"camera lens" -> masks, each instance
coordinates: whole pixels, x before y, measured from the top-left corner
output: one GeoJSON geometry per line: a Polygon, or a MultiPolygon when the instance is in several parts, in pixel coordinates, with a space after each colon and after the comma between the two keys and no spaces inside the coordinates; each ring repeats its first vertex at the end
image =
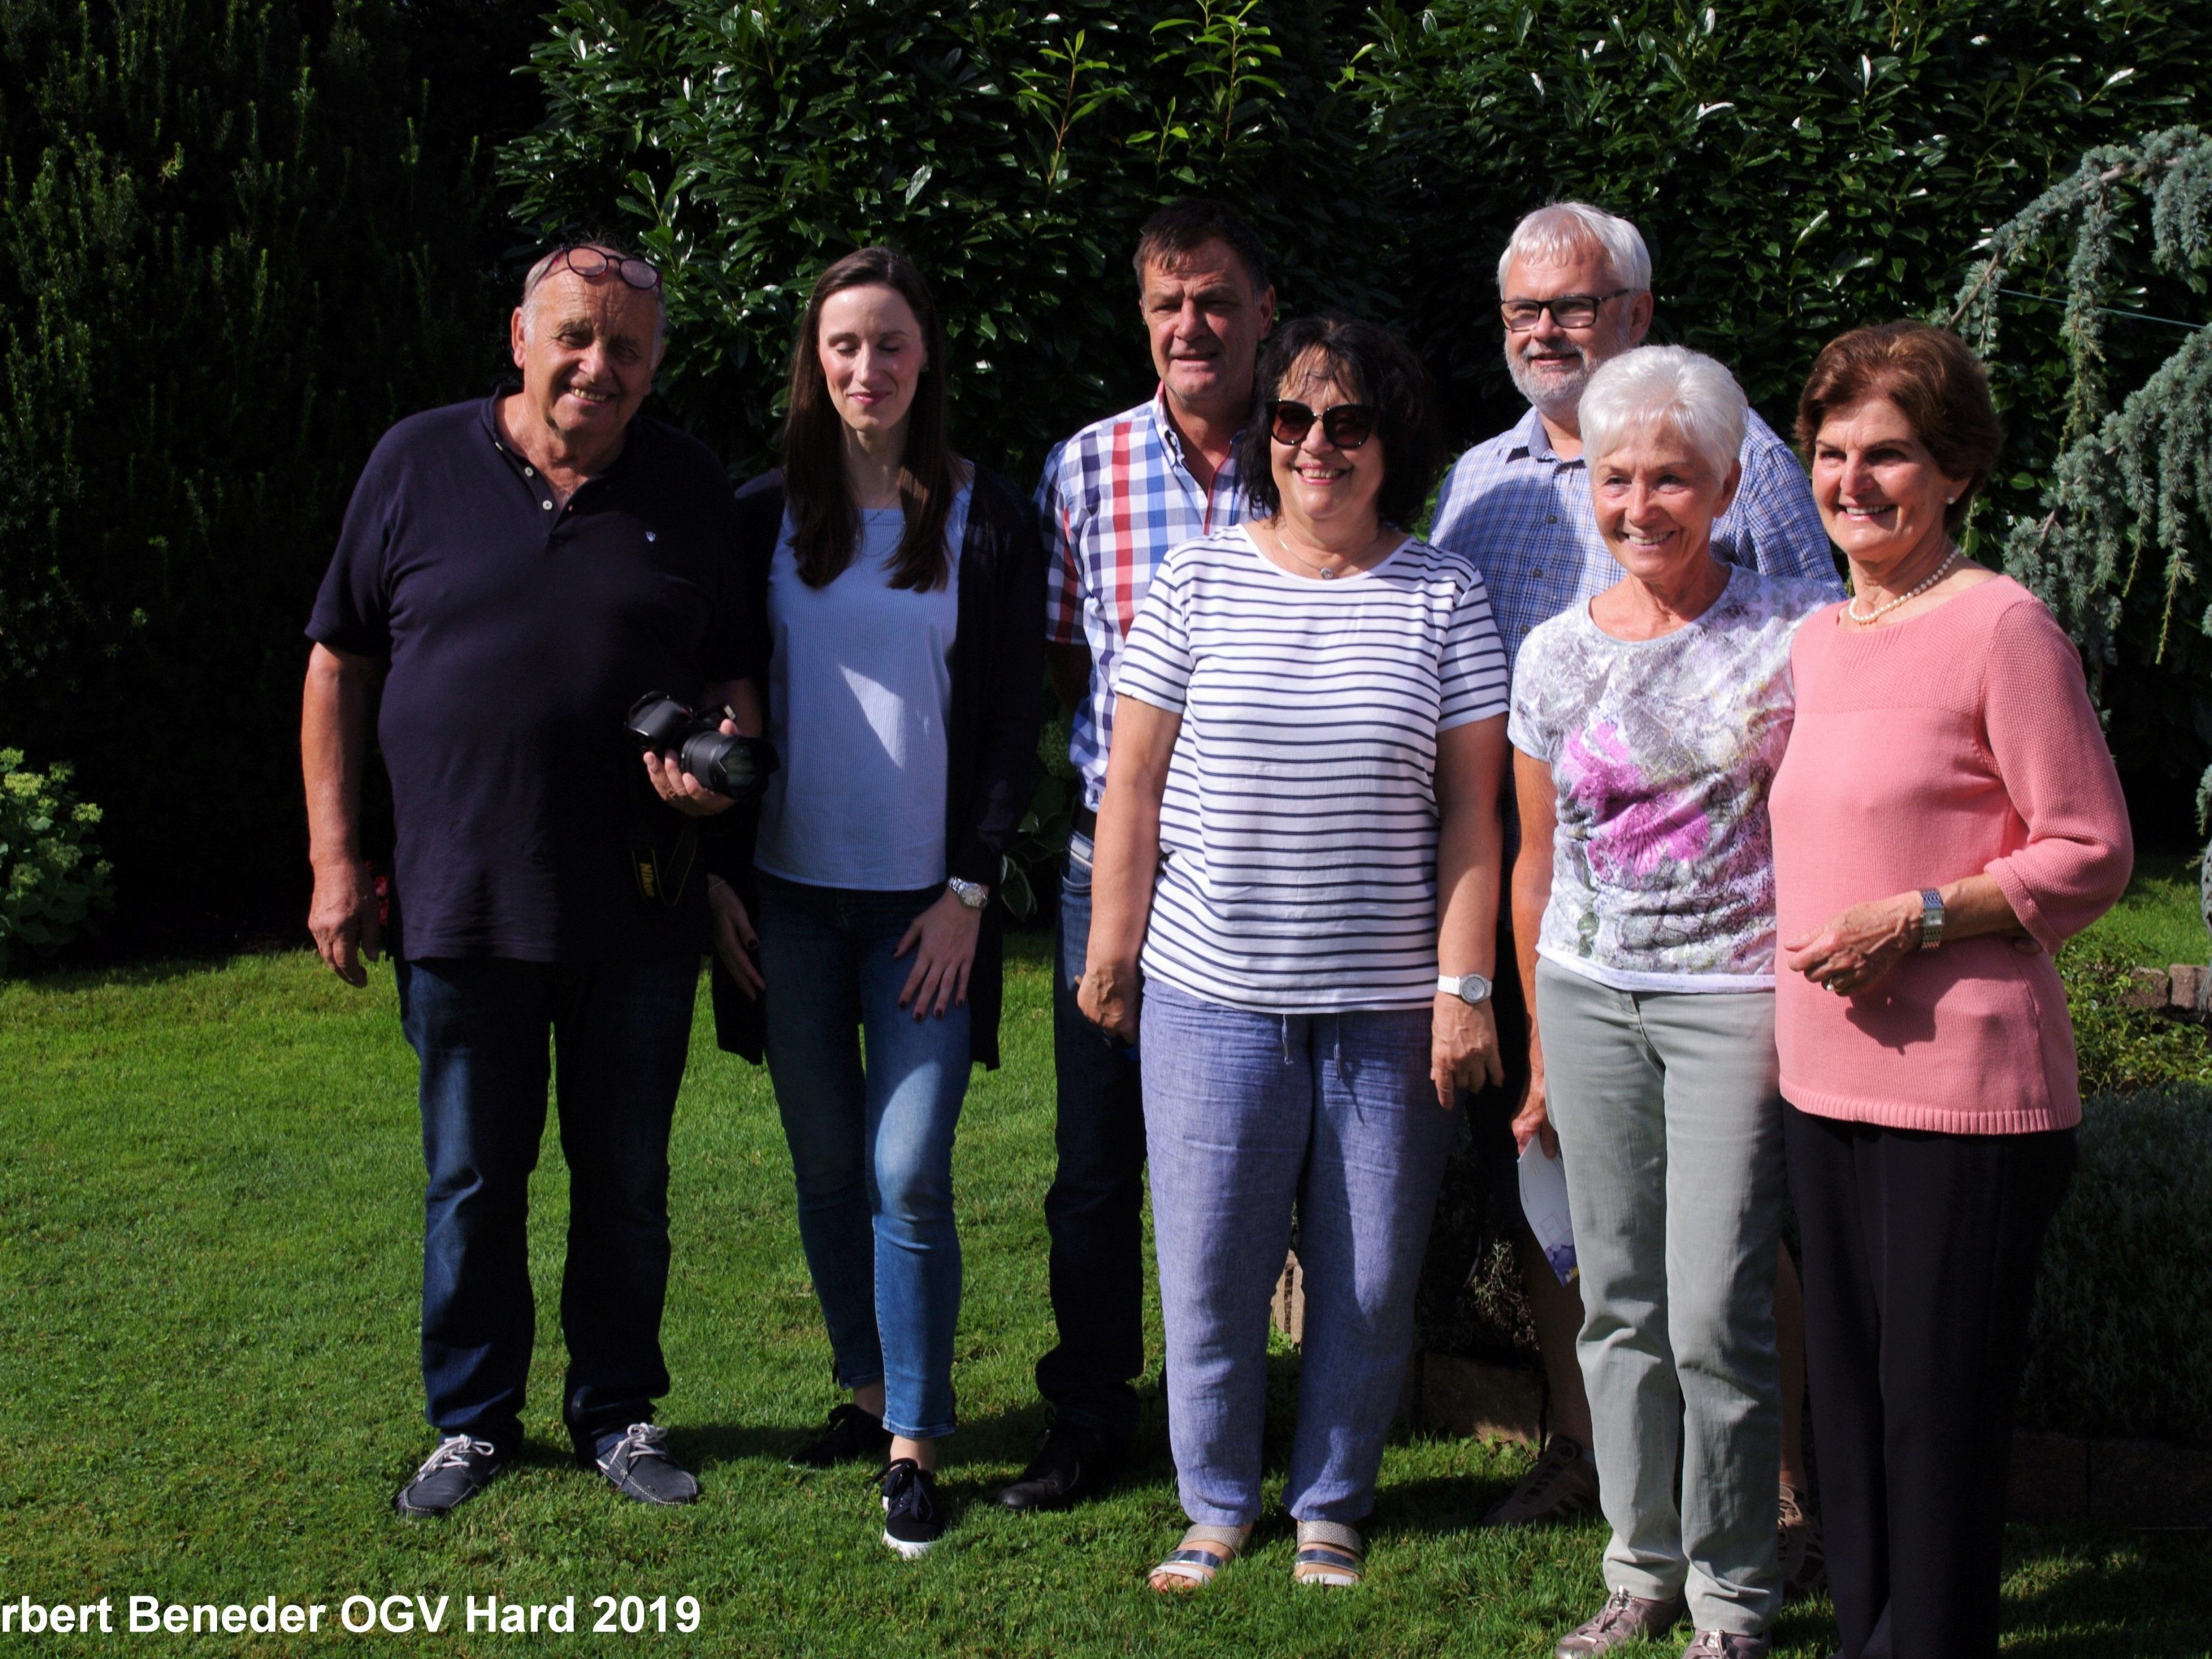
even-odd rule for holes
{"type": "Polygon", "coordinates": [[[726,735],[716,730],[697,732],[685,739],[679,755],[684,769],[712,791],[736,799],[745,793],[756,781],[757,771],[748,746],[743,738],[726,735]]]}

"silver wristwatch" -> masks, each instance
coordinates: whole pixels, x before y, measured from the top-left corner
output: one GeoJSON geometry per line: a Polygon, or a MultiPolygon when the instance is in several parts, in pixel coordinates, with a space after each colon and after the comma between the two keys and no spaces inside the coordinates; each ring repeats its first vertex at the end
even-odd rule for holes
{"type": "Polygon", "coordinates": [[[947,885],[950,890],[965,908],[974,910],[980,910],[985,908],[989,900],[989,889],[985,885],[967,881],[956,876],[948,878],[947,885]]]}
{"type": "Polygon", "coordinates": [[[1481,975],[1471,973],[1462,976],[1439,975],[1436,988],[1440,992],[1455,995],[1469,1006],[1479,1006],[1492,997],[1493,981],[1481,975]]]}
{"type": "Polygon", "coordinates": [[[1936,948],[1942,942],[1945,917],[1945,907],[1938,889],[1920,889],[1922,908],[1920,922],[1919,949],[1926,951],[1936,948]]]}

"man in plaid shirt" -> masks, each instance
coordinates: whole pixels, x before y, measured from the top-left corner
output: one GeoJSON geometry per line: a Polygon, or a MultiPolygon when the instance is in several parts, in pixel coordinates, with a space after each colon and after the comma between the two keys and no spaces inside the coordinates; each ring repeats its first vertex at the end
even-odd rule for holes
{"type": "MultiPolygon", "coordinates": [[[[1650,253],[1632,223],[1581,203],[1540,208],[1517,226],[1499,262],[1498,283],[1508,372],[1532,408],[1515,427],[1469,449],[1456,463],[1440,491],[1429,540],[1468,556],[1482,572],[1509,657],[1539,623],[1610,588],[1622,574],[1597,531],[1577,410],[1583,388],[1598,364],[1638,346],[1653,319],[1650,253]]],[[[1559,1283],[1520,1218],[1514,1161],[1516,1146],[1540,1133],[1550,1150],[1541,1075],[1528,1077],[1527,1014],[1516,976],[1501,973],[1495,1003],[1509,1072],[1504,1087],[1474,1102],[1471,1120],[1493,1167],[1493,1192],[1517,1230],[1518,1254],[1549,1382],[1553,1434],[1532,1473],[1485,1517],[1490,1524],[1536,1524],[1595,1507],[1597,1492],[1589,1406],[1573,1346],[1583,1314],[1578,1291],[1559,1283]]],[[[1714,556],[1775,576],[1821,580],[1843,594],[1804,471],[1771,427],[1752,410],[1740,457],[1743,473],[1734,503],[1711,528],[1714,556]]],[[[1805,1485],[1795,1431],[1785,1435],[1783,1554],[1787,1588],[1802,1593],[1818,1579],[1818,1536],[1793,1500],[1805,1485]]],[[[1783,1340],[1802,1341],[1793,1272],[1787,1274],[1783,1340]]],[[[1502,901],[1499,961],[1510,961],[1510,903],[1502,901]]]]}
{"type": "Polygon", "coordinates": [[[1073,994],[1085,961],[1091,909],[1091,840],[1111,746],[1114,666],[1155,569],[1175,546],[1241,520],[1246,508],[1233,447],[1250,408],[1258,348],[1274,319],[1265,248],[1231,210],[1216,201],[1183,200],[1162,210],[1143,227],[1133,261],[1159,388],[1149,402],[1082,428],[1048,455],[1036,495],[1051,556],[1046,603],[1048,657],[1054,687],[1074,712],[1070,751],[1083,786],[1060,894],[1054,999],[1058,1169],[1045,1204],[1050,1238],[1049,1285],[1059,1341],[1036,1364],[1037,1388],[1052,1409],[1052,1425],[1035,1460],[998,1499],[1014,1510],[1064,1508],[1093,1495],[1112,1479],[1138,1426],[1134,1381],[1144,1368],[1140,1212],[1146,1141],[1136,1057],[1083,1018],[1073,994]]]}

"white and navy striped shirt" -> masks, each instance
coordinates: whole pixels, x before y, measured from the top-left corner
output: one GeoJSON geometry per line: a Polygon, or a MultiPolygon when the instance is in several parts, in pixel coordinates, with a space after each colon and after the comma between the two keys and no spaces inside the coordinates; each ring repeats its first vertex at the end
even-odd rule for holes
{"type": "Polygon", "coordinates": [[[1157,572],[1116,668],[1115,692],[1182,715],[1163,802],[1160,863],[1141,964],[1146,974],[1202,999],[1270,1013],[1427,1006],[1435,994],[1438,812],[1433,780],[1439,731],[1506,713],[1509,671],[1480,575],[1468,559],[1411,538],[1366,574],[1328,581],[1291,574],[1268,561],[1243,526],[1179,546],[1157,572]]]}

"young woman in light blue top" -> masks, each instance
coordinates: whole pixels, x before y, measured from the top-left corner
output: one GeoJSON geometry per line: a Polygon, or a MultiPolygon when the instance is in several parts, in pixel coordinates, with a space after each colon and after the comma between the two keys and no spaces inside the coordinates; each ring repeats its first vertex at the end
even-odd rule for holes
{"type": "Polygon", "coordinates": [[[922,277],[902,255],[871,247],[833,264],[815,285],[795,349],[784,468],[739,492],[745,548],[769,623],[768,729],[783,761],[764,798],[751,864],[717,886],[718,1019],[726,1046],[768,1062],[795,1170],[800,1231],[846,1402],[832,1412],[828,1432],[792,1460],[813,1468],[860,1458],[883,1462],[884,1542],[909,1558],[925,1553],[945,1528],[933,1481],[937,1443],[955,1426],[951,1360],[962,1279],[951,1191],[951,1145],[972,1059],[996,1064],[999,936],[984,908],[1026,801],[1041,708],[1042,559],[1031,512],[1007,484],[955,457],[945,444],[942,339],[922,277]]]}

